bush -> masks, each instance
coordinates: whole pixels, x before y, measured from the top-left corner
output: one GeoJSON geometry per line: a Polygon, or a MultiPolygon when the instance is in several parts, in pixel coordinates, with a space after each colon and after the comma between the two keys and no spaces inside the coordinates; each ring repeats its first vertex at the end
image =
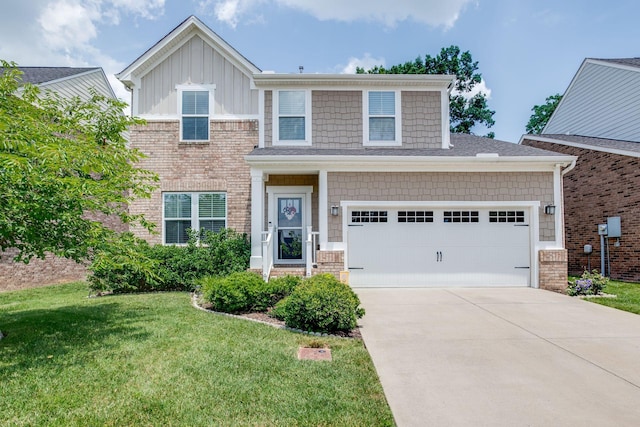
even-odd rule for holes
{"type": "Polygon", "coordinates": [[[339,331],[349,331],[357,326],[357,319],[364,315],[364,309],[359,307],[360,303],[359,299],[349,286],[340,282],[332,274],[320,274],[304,280],[301,285],[297,286],[289,296],[275,306],[276,315],[282,315],[287,326],[307,331],[332,333],[339,331]]]}
{"type": "Polygon", "coordinates": [[[201,287],[203,300],[211,304],[213,310],[229,313],[237,313],[254,311],[263,312],[274,306],[280,300],[290,294],[293,289],[300,284],[301,278],[290,276],[273,279],[267,283],[263,281],[261,277],[255,273],[246,272],[233,273],[226,277],[205,277],[197,282],[201,287]]]}
{"type": "Polygon", "coordinates": [[[580,278],[570,278],[567,290],[567,294],[571,296],[584,295],[597,295],[601,293],[609,281],[609,278],[600,275],[596,269],[589,272],[585,270],[580,278]]]}
{"type": "Polygon", "coordinates": [[[116,293],[156,291],[189,291],[194,289],[197,280],[206,276],[221,276],[248,269],[251,248],[246,234],[240,234],[228,228],[216,233],[207,232],[198,243],[198,233],[192,232],[187,246],[177,246],[149,245],[144,241],[129,234],[118,241],[111,242],[96,254],[90,268],[92,273],[89,279],[91,289],[95,291],[112,291],[116,293]]]}

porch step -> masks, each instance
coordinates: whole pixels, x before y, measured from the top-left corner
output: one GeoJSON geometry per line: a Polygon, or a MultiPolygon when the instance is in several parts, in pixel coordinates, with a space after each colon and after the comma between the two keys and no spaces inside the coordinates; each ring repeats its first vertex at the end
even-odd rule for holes
{"type": "Polygon", "coordinates": [[[306,267],[297,265],[295,266],[274,266],[272,269],[269,277],[271,278],[280,277],[288,275],[304,277],[306,273],[306,267]]]}

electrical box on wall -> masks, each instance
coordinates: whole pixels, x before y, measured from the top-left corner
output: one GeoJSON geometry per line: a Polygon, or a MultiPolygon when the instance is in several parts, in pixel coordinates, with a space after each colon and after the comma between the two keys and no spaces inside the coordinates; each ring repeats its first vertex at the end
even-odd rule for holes
{"type": "Polygon", "coordinates": [[[601,235],[607,235],[607,224],[599,224],[598,227],[598,234],[601,235]]]}
{"type": "Polygon", "coordinates": [[[620,238],[621,236],[621,222],[620,217],[608,217],[607,220],[607,233],[609,238],[620,238]]]}

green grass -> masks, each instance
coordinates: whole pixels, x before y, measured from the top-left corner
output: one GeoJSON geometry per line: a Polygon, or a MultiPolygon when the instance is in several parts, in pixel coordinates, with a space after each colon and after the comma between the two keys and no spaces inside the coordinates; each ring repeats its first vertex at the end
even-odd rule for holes
{"type": "Polygon", "coordinates": [[[193,308],[187,293],[161,293],[87,298],[87,284],[77,283],[0,294],[0,329],[7,336],[0,341],[0,426],[140,425],[175,426],[179,425],[322,426],[362,426],[393,425],[393,419],[370,358],[361,341],[335,338],[321,338],[332,348],[333,362],[297,361],[297,347],[311,341],[309,337],[251,322],[203,312],[193,308]]]}
{"type": "Polygon", "coordinates": [[[589,301],[637,314],[640,314],[640,284],[636,283],[630,283],[614,281],[610,281],[604,289],[604,293],[612,294],[618,296],[615,298],[588,298],[589,301]]]}

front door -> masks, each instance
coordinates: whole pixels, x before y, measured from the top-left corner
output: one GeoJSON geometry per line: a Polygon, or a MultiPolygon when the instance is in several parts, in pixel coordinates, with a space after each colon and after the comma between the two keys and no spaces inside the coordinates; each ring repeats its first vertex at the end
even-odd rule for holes
{"type": "Polygon", "coordinates": [[[304,262],[305,242],[305,238],[306,194],[288,194],[284,195],[276,194],[274,199],[276,211],[274,216],[276,221],[275,228],[276,245],[274,245],[276,253],[275,257],[277,263],[300,263],[304,262]]]}

